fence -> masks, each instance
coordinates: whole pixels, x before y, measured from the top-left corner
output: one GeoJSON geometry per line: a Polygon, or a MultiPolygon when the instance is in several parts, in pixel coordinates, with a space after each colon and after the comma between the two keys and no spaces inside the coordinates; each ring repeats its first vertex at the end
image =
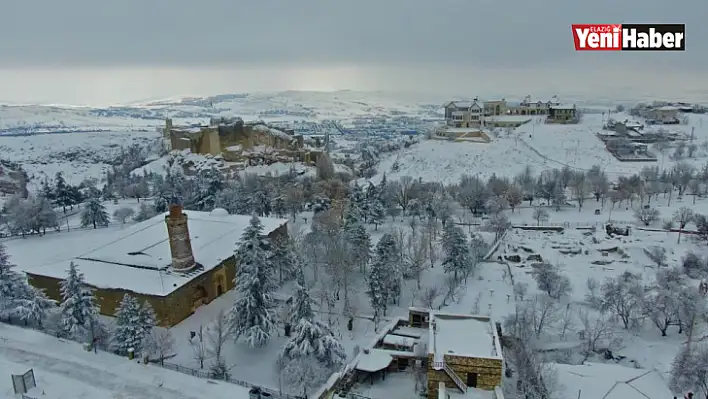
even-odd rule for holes
{"type": "Polygon", "coordinates": [[[275,399],[305,399],[301,397],[287,394],[265,387],[260,386],[243,381],[232,378],[228,375],[227,378],[218,378],[212,373],[207,371],[194,369],[167,362],[160,363],[152,363],[150,364],[174,371],[200,378],[205,379],[220,380],[247,388],[251,388],[255,387],[259,388],[261,392],[267,392],[275,399]]]}

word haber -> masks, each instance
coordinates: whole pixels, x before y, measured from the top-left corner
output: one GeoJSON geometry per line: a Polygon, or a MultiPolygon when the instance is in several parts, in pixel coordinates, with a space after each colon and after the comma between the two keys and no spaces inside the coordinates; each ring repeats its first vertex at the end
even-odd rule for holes
{"type": "Polygon", "coordinates": [[[573,24],[571,27],[576,51],[685,51],[685,24],[573,24]]]}

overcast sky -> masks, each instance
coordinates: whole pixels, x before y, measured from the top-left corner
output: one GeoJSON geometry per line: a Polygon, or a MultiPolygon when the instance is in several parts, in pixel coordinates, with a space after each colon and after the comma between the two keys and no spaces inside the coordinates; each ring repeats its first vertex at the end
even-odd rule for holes
{"type": "Polygon", "coordinates": [[[604,0],[582,1],[554,0],[435,0],[257,0],[125,0],[109,2],[90,0],[28,0],[4,2],[0,19],[0,101],[84,103],[124,101],[188,94],[297,89],[326,90],[343,88],[365,90],[378,89],[459,94],[492,90],[507,93],[522,85],[527,90],[601,91],[620,86],[623,90],[666,91],[673,95],[708,96],[708,26],[702,22],[708,14],[707,0],[604,0]],[[679,53],[622,53],[574,52],[570,27],[572,23],[624,23],[686,23],[687,51],[679,53]]]}

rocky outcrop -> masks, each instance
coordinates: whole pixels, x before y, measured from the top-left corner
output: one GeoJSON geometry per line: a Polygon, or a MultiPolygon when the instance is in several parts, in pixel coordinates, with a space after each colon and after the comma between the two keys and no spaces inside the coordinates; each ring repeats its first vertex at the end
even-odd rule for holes
{"type": "Polygon", "coordinates": [[[0,194],[5,195],[11,195],[20,194],[24,197],[28,196],[27,187],[28,176],[19,164],[8,161],[0,160],[0,194]]]}

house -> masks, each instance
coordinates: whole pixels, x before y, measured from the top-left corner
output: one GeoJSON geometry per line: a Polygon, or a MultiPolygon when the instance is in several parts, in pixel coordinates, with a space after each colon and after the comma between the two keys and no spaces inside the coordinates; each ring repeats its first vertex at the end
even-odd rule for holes
{"type": "MultiPolygon", "coordinates": [[[[428,399],[437,399],[440,388],[458,390],[466,394],[468,388],[476,388],[489,391],[494,390],[502,381],[503,358],[499,339],[496,329],[489,317],[436,312],[430,311],[427,318],[429,331],[428,354],[428,399]]],[[[417,313],[414,317],[422,324],[427,317],[417,313]]]]}
{"type": "Polygon", "coordinates": [[[508,112],[505,98],[500,100],[494,100],[484,101],[484,112],[485,116],[497,116],[504,115],[508,112]]]}
{"type": "Polygon", "coordinates": [[[559,123],[563,124],[568,123],[578,123],[578,113],[575,105],[559,104],[557,105],[551,105],[548,110],[548,116],[546,122],[549,123],[559,123]]]}
{"type": "Polygon", "coordinates": [[[444,105],[446,125],[452,127],[462,128],[463,127],[478,127],[483,126],[484,122],[485,111],[484,104],[475,98],[472,102],[452,101],[444,105]]]}
{"type": "Polygon", "coordinates": [[[679,123],[678,115],[679,111],[678,107],[666,105],[650,109],[648,112],[648,118],[654,122],[660,124],[672,124],[679,123]]]}
{"type": "Polygon", "coordinates": [[[531,96],[527,96],[520,103],[512,104],[507,104],[508,114],[515,115],[548,115],[551,107],[554,106],[560,105],[556,96],[552,97],[549,101],[533,100],[531,96]]]}
{"type": "MultiPolygon", "coordinates": [[[[119,230],[109,244],[94,248],[72,260],[84,275],[85,283],[93,290],[102,314],[113,316],[124,295],[129,294],[141,301],[148,301],[155,310],[160,326],[173,326],[186,318],[202,305],[208,303],[234,287],[237,262],[234,256],[234,246],[239,240],[251,217],[242,215],[229,215],[224,209],[216,209],[211,212],[184,211],[180,205],[172,205],[167,213],[136,224],[127,229],[119,230]]],[[[69,260],[25,269],[29,282],[34,286],[44,290],[50,298],[60,301],[60,282],[65,278],[69,260]]],[[[272,238],[287,235],[287,219],[261,218],[265,234],[272,238]]]]}
{"type": "Polygon", "coordinates": [[[615,364],[587,363],[580,365],[573,365],[559,364],[553,365],[560,383],[558,396],[563,398],[594,399],[600,398],[607,399],[661,399],[681,396],[673,394],[668,388],[666,382],[657,371],[642,369],[630,368],[615,364]]]}

